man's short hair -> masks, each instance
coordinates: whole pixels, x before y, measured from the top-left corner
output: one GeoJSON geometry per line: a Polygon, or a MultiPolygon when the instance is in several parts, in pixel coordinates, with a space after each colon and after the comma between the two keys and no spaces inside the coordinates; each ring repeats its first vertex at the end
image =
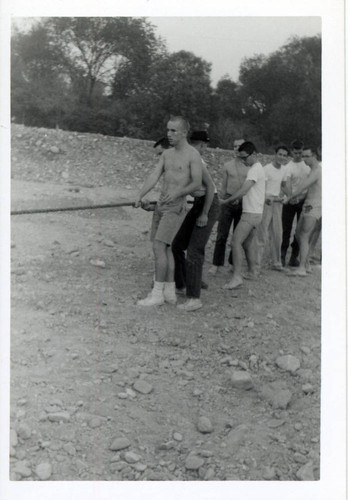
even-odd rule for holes
{"type": "Polygon", "coordinates": [[[190,137],[190,142],[205,142],[205,143],[209,142],[209,138],[207,133],[204,129],[203,131],[193,131],[190,137]]]}
{"type": "Polygon", "coordinates": [[[246,141],[238,148],[238,152],[245,152],[249,155],[250,155],[257,152],[255,145],[251,142],[250,141],[246,141]]]}
{"type": "Polygon", "coordinates": [[[158,146],[162,146],[163,149],[169,149],[170,145],[168,139],[169,138],[163,137],[157,141],[154,145],[153,147],[156,148],[158,146]]]}
{"type": "Polygon", "coordinates": [[[276,147],[275,152],[275,153],[279,153],[277,152],[282,149],[283,150],[284,150],[289,154],[290,152],[287,146],[283,145],[280,145],[276,147]]]}
{"type": "Polygon", "coordinates": [[[303,141],[298,139],[292,141],[291,145],[291,149],[293,149],[298,150],[303,149],[304,145],[303,141]]]}
{"type": "Polygon", "coordinates": [[[176,116],[170,116],[170,121],[176,122],[180,122],[181,125],[184,130],[188,133],[190,129],[190,125],[187,119],[180,115],[176,116]]]}

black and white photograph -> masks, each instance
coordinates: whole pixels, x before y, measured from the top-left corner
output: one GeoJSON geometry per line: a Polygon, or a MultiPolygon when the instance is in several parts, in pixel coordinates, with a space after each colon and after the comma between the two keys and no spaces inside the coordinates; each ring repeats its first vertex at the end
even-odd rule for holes
{"type": "MultiPolygon", "coordinates": [[[[263,8],[217,4],[216,9],[173,8],[105,9],[9,9],[7,20],[7,51],[1,51],[9,76],[1,94],[7,96],[7,112],[2,113],[1,151],[4,162],[1,223],[5,222],[1,249],[3,274],[1,355],[3,360],[1,424],[8,443],[1,452],[0,496],[5,499],[91,498],[208,498],[321,500],[345,498],[345,303],[346,299],[344,145],[344,38],[341,18],[323,1],[306,8],[297,2],[283,9],[270,0],[263,8]]],[[[344,2],[336,2],[337,12],[344,16],[344,2]]]]}

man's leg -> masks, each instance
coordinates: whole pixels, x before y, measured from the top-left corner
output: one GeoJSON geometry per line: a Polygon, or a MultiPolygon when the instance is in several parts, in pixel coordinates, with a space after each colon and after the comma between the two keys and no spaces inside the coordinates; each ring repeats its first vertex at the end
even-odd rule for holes
{"type": "Polygon", "coordinates": [[[281,255],[282,265],[285,266],[286,262],[286,256],[290,241],[291,232],[293,223],[293,220],[295,216],[296,211],[291,204],[284,204],[282,211],[282,227],[283,229],[282,234],[281,255]]]}
{"type": "Polygon", "coordinates": [[[261,224],[258,226],[256,234],[257,256],[257,263],[260,268],[263,263],[264,252],[266,243],[269,238],[269,229],[272,219],[273,209],[273,205],[269,205],[265,203],[264,205],[262,219],[261,224]]]}
{"type": "Polygon", "coordinates": [[[273,263],[273,267],[281,269],[282,264],[281,263],[281,254],[282,232],[282,204],[278,202],[275,202],[272,207],[273,209],[271,227],[271,248],[273,263]]]}
{"type": "Polygon", "coordinates": [[[226,244],[228,237],[233,218],[233,211],[229,205],[221,205],[220,212],[219,220],[217,230],[217,234],[213,257],[213,267],[211,271],[213,275],[217,270],[217,268],[224,265],[226,244]]]}
{"type": "Polygon", "coordinates": [[[155,279],[153,288],[150,294],[144,299],[138,301],[138,305],[145,306],[149,306],[160,305],[164,304],[164,294],[163,296],[164,286],[168,270],[167,244],[161,241],[155,239],[153,242],[153,249],[155,257],[155,279]]]}
{"type": "Polygon", "coordinates": [[[193,206],[187,214],[172,243],[171,252],[174,258],[175,264],[174,278],[175,280],[176,288],[179,289],[185,288],[186,284],[186,264],[185,251],[188,247],[191,235],[196,222],[197,216],[198,216],[193,206]]]}
{"type": "Polygon", "coordinates": [[[312,233],[315,227],[316,223],[316,218],[311,216],[302,214],[302,215],[298,223],[297,232],[296,234],[300,249],[300,264],[297,270],[294,274],[304,276],[306,275],[306,265],[308,257],[309,251],[309,240],[312,233]]]}
{"type": "Polygon", "coordinates": [[[256,237],[256,228],[253,228],[247,237],[244,241],[242,245],[244,250],[248,266],[248,275],[252,278],[256,278],[257,276],[256,268],[257,260],[256,237]]]}
{"type": "Polygon", "coordinates": [[[241,218],[236,229],[233,234],[232,243],[232,249],[234,266],[232,278],[230,282],[223,288],[231,289],[239,287],[243,282],[242,273],[243,255],[244,251],[243,248],[243,244],[253,229],[253,226],[249,223],[241,218]]]}
{"type": "MultiPolygon", "coordinates": [[[[235,207],[232,214],[233,214],[233,232],[234,232],[240,220],[242,213],[242,205],[240,204],[233,206],[235,207]]],[[[232,249],[231,247],[228,258],[228,262],[232,267],[233,265],[233,260],[232,249]]]]}
{"type": "Polygon", "coordinates": [[[192,232],[189,245],[187,249],[186,284],[186,294],[188,301],[184,304],[178,307],[187,311],[193,311],[203,306],[200,300],[202,276],[205,252],[205,247],[209,239],[211,232],[216,221],[220,210],[219,202],[217,196],[215,196],[209,211],[207,225],[203,227],[195,226],[192,232]]]}
{"type": "MultiPolygon", "coordinates": [[[[291,250],[291,255],[289,261],[289,265],[291,266],[298,267],[298,258],[300,250],[299,247],[299,243],[296,236],[296,229],[293,240],[293,241],[291,245],[292,251],[291,250]]],[[[296,221],[298,225],[298,223],[302,212],[304,201],[301,202],[295,205],[293,205],[296,215],[296,221]]]]}

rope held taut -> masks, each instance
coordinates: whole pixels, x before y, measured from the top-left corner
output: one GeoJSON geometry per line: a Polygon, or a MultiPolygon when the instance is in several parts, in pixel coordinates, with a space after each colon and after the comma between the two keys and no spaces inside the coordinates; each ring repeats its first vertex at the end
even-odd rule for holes
{"type": "MultiPolygon", "coordinates": [[[[89,205],[69,207],[53,208],[33,209],[29,209],[17,210],[11,211],[11,215],[35,214],[55,212],[72,211],[88,210],[95,209],[114,208],[126,206],[133,206],[136,204],[133,202],[120,202],[118,203],[114,203],[94,205],[89,205]]],[[[151,201],[150,204],[154,205],[158,202],[154,201],[151,201]]],[[[189,199],[188,203],[193,203],[189,199]]]]}

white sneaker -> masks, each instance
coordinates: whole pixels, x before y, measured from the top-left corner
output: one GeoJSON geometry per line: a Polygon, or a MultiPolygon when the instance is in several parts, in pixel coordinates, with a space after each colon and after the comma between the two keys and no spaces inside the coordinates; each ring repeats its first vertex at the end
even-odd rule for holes
{"type": "Polygon", "coordinates": [[[139,300],[137,303],[137,305],[144,306],[148,306],[163,305],[165,301],[164,298],[163,294],[161,295],[156,295],[152,293],[154,292],[150,292],[150,294],[144,299],[139,300]]]}
{"type": "Polygon", "coordinates": [[[192,298],[186,302],[177,306],[178,309],[183,310],[187,312],[189,312],[197,310],[203,307],[203,305],[200,299],[196,299],[192,298]]]}
{"type": "Polygon", "coordinates": [[[175,292],[174,294],[170,293],[166,293],[166,291],[165,290],[163,294],[164,298],[164,301],[170,304],[174,304],[174,306],[177,302],[177,298],[175,292]]]}

